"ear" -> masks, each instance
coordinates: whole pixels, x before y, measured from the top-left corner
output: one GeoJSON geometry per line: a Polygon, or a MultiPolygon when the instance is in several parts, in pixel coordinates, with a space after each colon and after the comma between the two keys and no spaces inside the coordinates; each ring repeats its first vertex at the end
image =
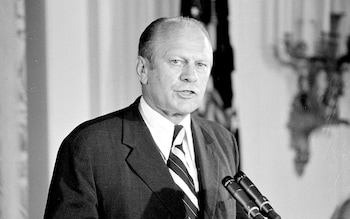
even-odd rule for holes
{"type": "Polygon", "coordinates": [[[148,60],[141,56],[138,56],[136,67],[136,71],[141,84],[147,84],[148,80],[148,76],[149,64],[148,60]]]}

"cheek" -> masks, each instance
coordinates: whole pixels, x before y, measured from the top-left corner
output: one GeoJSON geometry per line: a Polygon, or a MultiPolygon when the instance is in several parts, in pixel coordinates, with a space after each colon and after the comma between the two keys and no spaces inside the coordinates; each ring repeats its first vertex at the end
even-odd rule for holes
{"type": "Polygon", "coordinates": [[[204,74],[206,75],[203,75],[200,79],[200,84],[201,88],[204,88],[205,89],[207,85],[210,75],[204,74]]]}
{"type": "Polygon", "coordinates": [[[165,74],[161,75],[157,74],[156,76],[155,74],[150,85],[152,88],[154,94],[161,97],[164,96],[168,96],[168,94],[171,90],[172,86],[172,80],[170,76],[165,74]]]}
{"type": "Polygon", "coordinates": [[[160,84],[156,85],[160,87],[163,89],[163,92],[171,90],[174,84],[175,85],[177,82],[177,74],[174,72],[166,71],[168,72],[163,72],[163,74],[159,75],[157,78],[156,82],[160,84]]]}

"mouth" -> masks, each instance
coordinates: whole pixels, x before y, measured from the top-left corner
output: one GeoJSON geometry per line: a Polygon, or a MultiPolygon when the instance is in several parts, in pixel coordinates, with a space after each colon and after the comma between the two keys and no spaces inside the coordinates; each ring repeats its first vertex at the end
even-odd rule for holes
{"type": "Polygon", "coordinates": [[[195,96],[196,94],[196,92],[192,90],[179,90],[181,91],[177,91],[178,95],[183,98],[191,98],[195,96]]]}

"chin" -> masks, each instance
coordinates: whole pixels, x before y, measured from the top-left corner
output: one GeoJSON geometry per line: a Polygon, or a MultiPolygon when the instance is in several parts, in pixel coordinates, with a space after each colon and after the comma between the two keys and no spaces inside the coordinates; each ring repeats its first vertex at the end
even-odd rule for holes
{"type": "Polygon", "coordinates": [[[175,103],[177,104],[172,106],[176,107],[173,109],[177,109],[176,111],[182,114],[189,114],[193,112],[198,109],[200,105],[198,100],[190,99],[186,99],[188,100],[182,100],[175,103]]]}
{"type": "Polygon", "coordinates": [[[185,115],[189,114],[193,112],[198,109],[198,106],[192,106],[190,107],[181,107],[181,109],[179,109],[179,113],[180,112],[185,115]]]}

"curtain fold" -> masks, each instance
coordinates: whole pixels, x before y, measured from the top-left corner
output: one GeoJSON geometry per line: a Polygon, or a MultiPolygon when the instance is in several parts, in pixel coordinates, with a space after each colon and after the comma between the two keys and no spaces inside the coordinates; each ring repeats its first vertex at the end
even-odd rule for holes
{"type": "Polygon", "coordinates": [[[26,74],[25,51],[25,19],[24,0],[19,0],[13,1],[9,0],[5,0],[0,2],[1,13],[0,14],[0,78],[0,218],[15,218],[21,219],[28,218],[28,203],[27,199],[28,193],[28,162],[27,111],[26,74]]]}

